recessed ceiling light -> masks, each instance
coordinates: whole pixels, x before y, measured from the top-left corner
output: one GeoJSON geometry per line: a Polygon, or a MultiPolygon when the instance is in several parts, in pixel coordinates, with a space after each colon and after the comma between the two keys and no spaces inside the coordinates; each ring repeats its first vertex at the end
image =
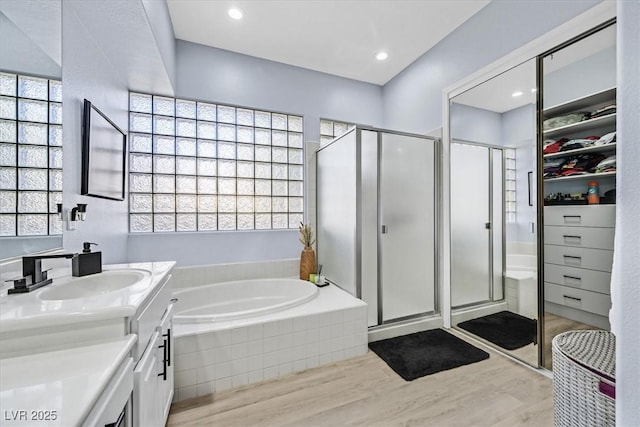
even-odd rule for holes
{"type": "Polygon", "coordinates": [[[243,15],[243,13],[240,9],[236,8],[232,8],[228,10],[228,15],[232,18],[236,20],[238,20],[242,19],[243,15]]]}
{"type": "Polygon", "coordinates": [[[376,59],[380,61],[386,60],[388,57],[388,53],[384,51],[379,51],[375,56],[376,59]]]}
{"type": "Polygon", "coordinates": [[[512,93],[512,97],[518,97],[524,94],[522,93],[524,92],[518,91],[512,93]]]}

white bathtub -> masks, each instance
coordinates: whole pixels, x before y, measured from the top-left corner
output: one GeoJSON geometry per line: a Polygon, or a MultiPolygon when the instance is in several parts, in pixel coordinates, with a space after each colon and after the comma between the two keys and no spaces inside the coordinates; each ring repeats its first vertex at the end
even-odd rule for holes
{"type": "Polygon", "coordinates": [[[251,317],[283,310],[302,304],[315,298],[319,291],[315,285],[309,282],[296,279],[256,279],[219,283],[195,287],[176,291],[173,295],[178,299],[173,323],[187,323],[210,322],[251,317]]]}

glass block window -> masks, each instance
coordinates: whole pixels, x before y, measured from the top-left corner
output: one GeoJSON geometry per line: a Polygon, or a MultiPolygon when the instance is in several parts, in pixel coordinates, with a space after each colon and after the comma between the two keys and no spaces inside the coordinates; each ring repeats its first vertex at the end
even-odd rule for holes
{"type": "Polygon", "coordinates": [[[320,119],[320,142],[321,146],[324,146],[335,138],[345,133],[349,130],[355,127],[355,124],[333,121],[324,119],[320,119]]]}
{"type": "Polygon", "coordinates": [[[57,203],[62,203],[62,86],[61,81],[4,72],[0,72],[0,236],[37,236],[62,234],[62,224],[57,217],[57,203]]]}
{"type": "Polygon", "coordinates": [[[138,93],[130,93],[130,169],[129,173],[130,197],[130,229],[131,233],[275,229],[297,228],[303,219],[304,158],[303,147],[303,120],[301,116],[138,93]]]}
{"type": "Polygon", "coordinates": [[[516,222],[516,149],[504,149],[505,167],[505,210],[507,222],[516,222]]]}

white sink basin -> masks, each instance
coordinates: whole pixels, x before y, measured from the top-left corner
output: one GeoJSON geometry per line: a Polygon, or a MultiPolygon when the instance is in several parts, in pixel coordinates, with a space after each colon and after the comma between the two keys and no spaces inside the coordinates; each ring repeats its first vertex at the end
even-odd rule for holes
{"type": "Polygon", "coordinates": [[[151,272],[143,270],[127,269],[125,270],[110,270],[95,274],[78,278],[66,278],[54,279],[53,283],[40,291],[39,296],[41,300],[65,300],[90,297],[120,290],[132,286],[149,277],[151,272]]]}

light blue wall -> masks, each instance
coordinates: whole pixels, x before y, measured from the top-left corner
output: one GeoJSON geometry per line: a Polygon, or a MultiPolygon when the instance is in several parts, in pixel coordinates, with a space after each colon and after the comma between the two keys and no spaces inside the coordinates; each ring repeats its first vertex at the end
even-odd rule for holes
{"type": "Polygon", "coordinates": [[[306,140],[319,141],[319,117],[328,118],[362,124],[375,125],[382,125],[382,90],[380,86],[348,79],[210,47],[178,40],[177,45],[177,68],[178,80],[176,88],[176,96],[304,115],[304,128],[306,140]]]}
{"type": "Polygon", "coordinates": [[[544,108],[550,107],[576,99],[592,93],[599,92],[616,86],[616,50],[613,46],[583,59],[567,65],[559,70],[544,76],[544,108]]]}
{"type": "Polygon", "coordinates": [[[102,251],[104,264],[118,263],[127,261],[128,201],[119,202],[84,196],[80,196],[82,140],[81,131],[83,102],[84,98],[88,99],[122,129],[128,129],[128,95],[127,84],[121,73],[116,70],[95,41],[95,34],[85,24],[83,17],[90,12],[90,6],[86,2],[66,0],[63,9],[63,127],[64,131],[63,162],[64,208],[69,209],[79,203],[87,203],[87,218],[85,222],[78,223],[76,231],[64,231],[63,243],[66,250],[76,252],[81,250],[83,241],[97,242],[100,246],[96,249],[102,251]]]}
{"type": "Polygon", "coordinates": [[[165,1],[151,0],[142,0],[142,4],[146,13],[147,19],[154,36],[159,53],[169,78],[174,89],[176,85],[176,42],[170,15],[167,5],[165,1]]]}
{"type": "MultiPolygon", "coordinates": [[[[356,81],[223,50],[178,40],[176,45],[177,75],[176,96],[186,98],[303,115],[306,141],[319,141],[319,121],[320,117],[379,126],[382,122],[382,90],[380,86],[356,81]]],[[[131,235],[129,239],[129,259],[133,261],[168,259],[177,260],[180,266],[250,261],[268,260],[298,257],[301,250],[297,230],[274,230],[270,231],[258,231],[131,235]]]]}
{"type": "Polygon", "coordinates": [[[535,206],[529,206],[529,190],[535,200],[536,194],[536,169],[535,154],[536,150],[535,131],[535,105],[529,104],[506,112],[501,115],[501,133],[502,145],[516,148],[516,222],[512,224],[507,224],[507,237],[508,241],[531,242],[536,242],[536,235],[530,231],[530,224],[537,222],[535,206]],[[529,171],[534,172],[530,189],[529,189],[528,176],[529,171]]]}
{"type": "Polygon", "coordinates": [[[15,72],[57,78],[61,78],[61,67],[40,47],[26,34],[1,12],[0,15],[0,69],[15,72]]]}
{"type": "Polygon", "coordinates": [[[487,110],[456,103],[452,103],[450,109],[450,119],[451,139],[494,145],[501,145],[501,115],[492,111],[487,110]]]}
{"type": "Polygon", "coordinates": [[[562,0],[553,2],[539,1],[494,1],[490,3],[389,82],[383,88],[384,128],[398,129],[408,132],[425,133],[442,126],[442,104],[443,90],[465,77],[562,24],[599,3],[597,0],[573,1],[562,0]]]}

